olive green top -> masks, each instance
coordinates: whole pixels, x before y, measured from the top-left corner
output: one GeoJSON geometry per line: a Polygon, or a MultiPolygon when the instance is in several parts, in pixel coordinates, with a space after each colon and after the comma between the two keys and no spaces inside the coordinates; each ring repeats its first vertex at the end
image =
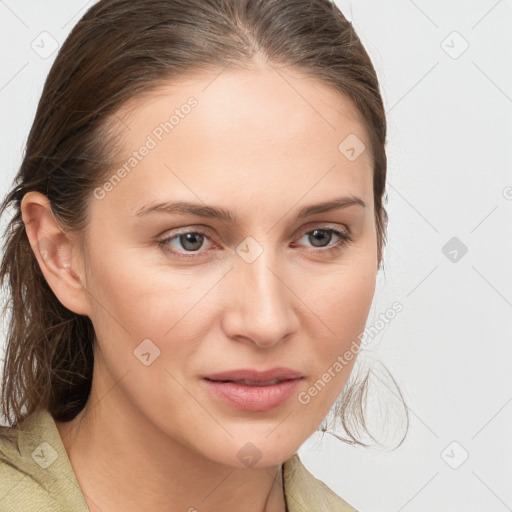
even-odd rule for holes
{"type": "MultiPolygon", "coordinates": [[[[20,427],[21,431],[17,441],[0,436],[0,512],[90,512],[79,486],[58,430],[51,414],[45,409],[39,409],[24,420],[20,427]]],[[[358,512],[337,495],[326,485],[311,474],[302,463],[298,455],[295,454],[283,464],[283,481],[288,512],[358,512]]]]}

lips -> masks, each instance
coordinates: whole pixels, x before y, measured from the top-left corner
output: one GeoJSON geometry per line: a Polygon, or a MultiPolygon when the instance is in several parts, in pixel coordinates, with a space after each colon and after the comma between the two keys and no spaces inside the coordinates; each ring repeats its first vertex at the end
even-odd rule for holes
{"type": "Polygon", "coordinates": [[[217,398],[235,408],[253,412],[264,412],[275,408],[285,403],[295,392],[300,382],[304,377],[300,372],[287,368],[276,368],[266,371],[259,371],[246,369],[222,372],[205,376],[203,380],[208,390],[217,398]]]}
{"type": "Polygon", "coordinates": [[[272,380],[263,382],[261,381],[252,381],[244,379],[240,380],[227,380],[215,381],[218,382],[233,382],[241,385],[252,386],[267,386],[274,385],[288,379],[281,379],[277,378],[272,380]]]}
{"type": "Polygon", "coordinates": [[[301,373],[289,368],[279,367],[263,371],[259,371],[251,369],[245,369],[233,370],[207,375],[203,378],[213,381],[217,381],[247,383],[244,385],[269,385],[286,380],[296,379],[302,377],[301,373]]]}

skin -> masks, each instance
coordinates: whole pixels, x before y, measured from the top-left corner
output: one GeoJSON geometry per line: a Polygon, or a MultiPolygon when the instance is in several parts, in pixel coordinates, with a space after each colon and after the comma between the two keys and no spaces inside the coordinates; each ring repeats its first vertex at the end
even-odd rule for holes
{"type": "Polygon", "coordinates": [[[88,229],[83,234],[64,232],[56,221],[45,196],[33,191],[23,197],[22,212],[30,242],[46,279],[59,300],[70,310],[90,317],[96,332],[94,377],[91,396],[85,408],[74,421],[56,424],[90,511],[176,510],[272,512],[285,511],[281,466],[319,426],[345,385],[356,357],[305,405],[298,400],[298,394],[308,390],[363,331],[374,293],[378,265],[370,150],[350,162],[337,147],[351,133],[369,146],[369,140],[355,106],[349,100],[328,87],[297,72],[262,66],[249,72],[214,72],[167,84],[119,111],[115,121],[123,142],[115,164],[120,167],[161,121],[193,95],[199,103],[144,159],[101,200],[90,197],[88,229]],[[239,368],[269,369],[280,365],[301,371],[304,377],[291,400],[267,412],[244,412],[219,401],[201,382],[202,375],[239,368]],[[237,215],[237,224],[197,216],[160,213],[139,217],[134,213],[148,203],[179,199],[219,206],[237,215]],[[365,203],[298,219],[300,208],[346,195],[358,196],[365,203]],[[175,235],[179,228],[208,234],[196,252],[177,237],[166,243],[179,254],[165,253],[155,240],[175,235]],[[148,337],[160,350],[160,356],[146,367],[133,352],[148,337]],[[249,235],[264,251],[250,264],[235,251],[249,235]],[[351,242],[329,253],[340,237],[327,231],[315,246],[312,229],[350,230],[351,242]],[[254,466],[246,467],[236,454],[250,441],[262,456],[254,466]],[[45,259],[38,240],[47,239],[55,250],[45,259]],[[82,253],[77,241],[86,235],[87,247],[82,253]]]}

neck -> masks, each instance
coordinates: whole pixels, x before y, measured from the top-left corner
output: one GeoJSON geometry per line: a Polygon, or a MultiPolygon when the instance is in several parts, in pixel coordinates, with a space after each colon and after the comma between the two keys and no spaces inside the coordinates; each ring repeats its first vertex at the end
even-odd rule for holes
{"type": "Polygon", "coordinates": [[[285,512],[286,508],[282,477],[282,465],[273,467],[243,469],[231,467],[206,458],[173,439],[152,424],[128,404],[120,405],[112,400],[115,393],[97,394],[93,387],[87,406],[74,420],[66,423],[56,422],[57,427],[80,487],[91,512],[132,512],[143,510],[161,511],[214,512],[285,512]],[[98,401],[96,396],[105,396],[98,401]]]}

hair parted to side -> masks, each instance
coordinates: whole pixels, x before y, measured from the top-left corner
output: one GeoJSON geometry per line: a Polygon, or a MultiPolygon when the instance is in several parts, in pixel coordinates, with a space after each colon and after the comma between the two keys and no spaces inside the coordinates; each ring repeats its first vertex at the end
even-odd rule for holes
{"type": "MultiPolygon", "coordinates": [[[[70,421],[83,409],[89,397],[93,371],[94,328],[89,318],[70,311],[60,303],[45,280],[28,240],[20,209],[21,199],[28,191],[37,191],[47,196],[63,230],[81,233],[88,223],[87,208],[94,189],[103,183],[112,165],[113,141],[108,123],[127,102],[167,82],[209,70],[252,70],[260,57],[273,66],[288,67],[319,80],[349,98],[358,109],[368,134],[373,162],[373,190],[379,266],[386,241],[387,214],[384,207],[386,175],[386,116],[375,69],[352,25],[331,0],[130,0],[100,0],[87,11],[62,45],[47,77],[27,141],[24,157],[11,190],[0,207],[1,216],[10,205],[14,212],[4,234],[4,253],[0,268],[0,282],[9,286],[4,312],[9,314],[4,368],[1,384],[1,413],[11,425],[7,435],[14,435],[21,421],[39,407],[47,408],[57,421],[70,421]]],[[[356,389],[344,389],[344,403],[337,409],[348,435],[346,442],[360,444],[351,429],[365,428],[363,400],[367,379],[356,389]]]]}

